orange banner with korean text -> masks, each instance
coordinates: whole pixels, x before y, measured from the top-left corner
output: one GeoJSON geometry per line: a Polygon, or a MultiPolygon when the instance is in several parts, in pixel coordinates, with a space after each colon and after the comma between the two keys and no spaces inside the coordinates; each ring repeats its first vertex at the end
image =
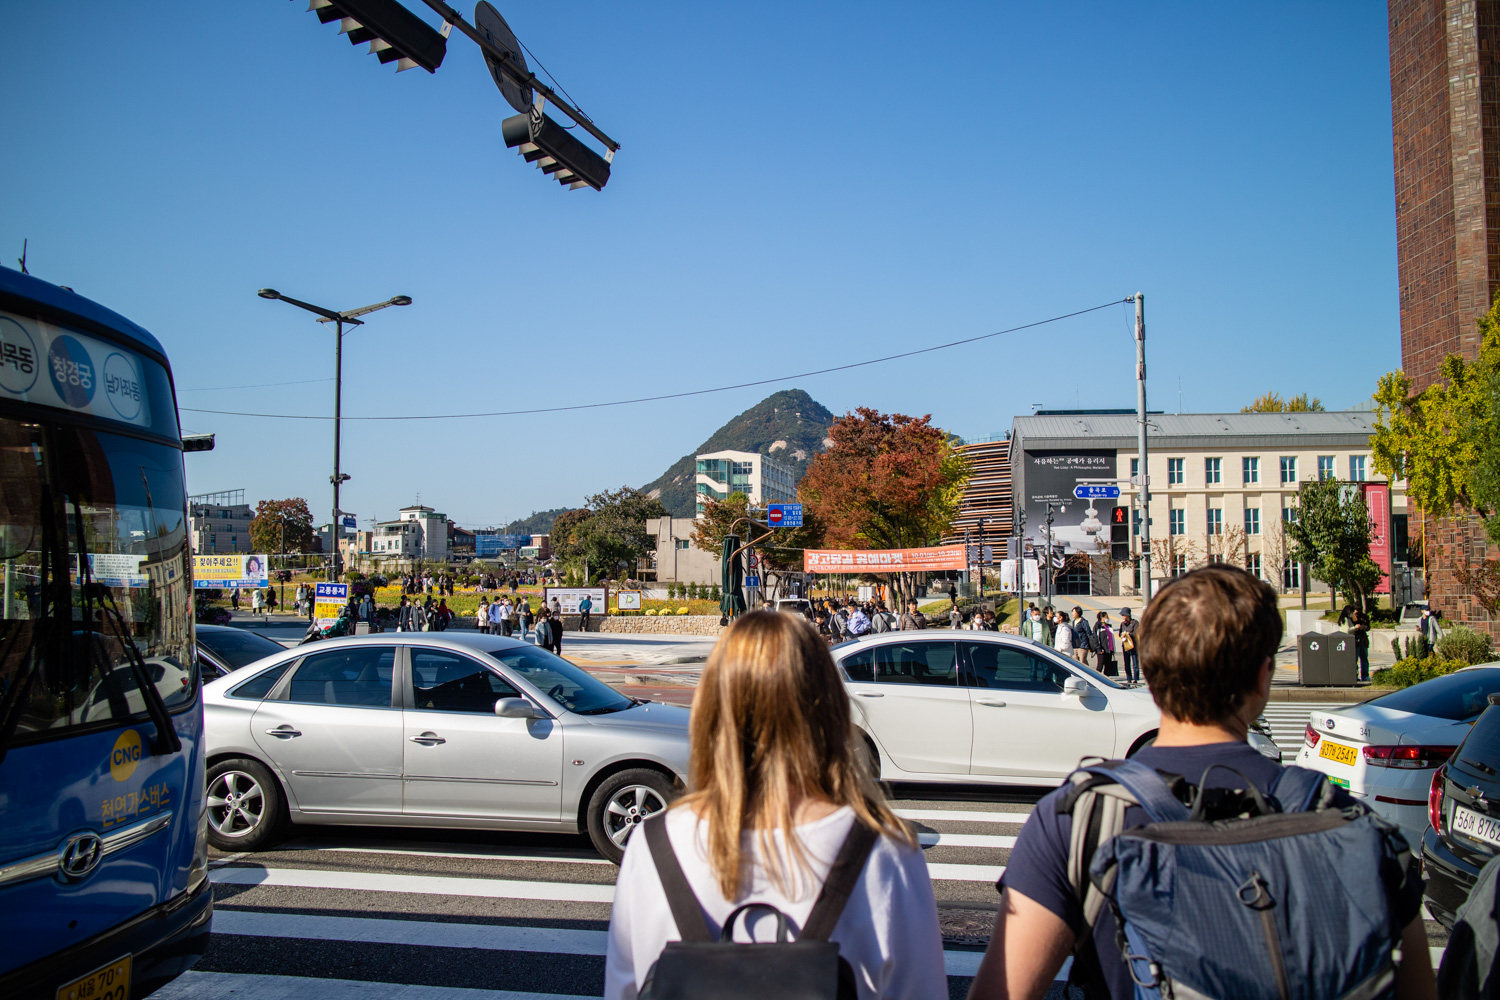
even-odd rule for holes
{"type": "Polygon", "coordinates": [[[962,545],[917,548],[876,550],[804,550],[804,571],[811,573],[868,573],[961,570],[965,569],[965,551],[962,545]]]}

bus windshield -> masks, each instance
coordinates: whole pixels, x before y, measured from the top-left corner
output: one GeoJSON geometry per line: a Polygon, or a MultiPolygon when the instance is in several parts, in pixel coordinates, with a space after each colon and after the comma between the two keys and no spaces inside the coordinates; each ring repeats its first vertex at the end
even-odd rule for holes
{"type": "Polygon", "coordinates": [[[146,675],[168,710],[193,702],[198,674],[191,667],[190,600],[181,451],[168,446],[82,427],[36,423],[0,417],[0,560],[3,564],[3,588],[0,592],[0,717],[14,727],[9,743],[15,745],[82,730],[115,727],[148,714],[148,706],[131,667],[132,643],[144,661],[146,675]]]}

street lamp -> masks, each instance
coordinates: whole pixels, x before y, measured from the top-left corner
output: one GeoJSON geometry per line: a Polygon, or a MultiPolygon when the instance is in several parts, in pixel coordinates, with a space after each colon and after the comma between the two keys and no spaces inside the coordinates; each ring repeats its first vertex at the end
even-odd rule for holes
{"type": "Polygon", "coordinates": [[[363,326],[363,320],[356,318],[390,306],[407,306],[413,301],[408,295],[398,295],[379,303],[341,312],[314,305],[282,294],[275,289],[263,288],[256,292],[260,297],[271,300],[280,300],[316,314],[319,322],[332,322],[336,324],[334,442],[334,470],[331,479],[333,495],[331,543],[332,547],[329,562],[329,582],[336,582],[340,574],[340,555],[337,544],[342,513],[339,500],[341,483],[351,478],[340,471],[341,389],[342,342],[343,325],[363,326]]]}

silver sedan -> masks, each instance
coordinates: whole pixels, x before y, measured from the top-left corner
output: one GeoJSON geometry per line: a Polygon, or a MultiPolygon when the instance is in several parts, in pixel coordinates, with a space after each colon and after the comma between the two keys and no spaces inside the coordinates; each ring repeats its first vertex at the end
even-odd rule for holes
{"type": "Polygon", "coordinates": [[[663,808],[684,783],[688,758],[687,708],[631,700],[564,660],[534,645],[497,636],[402,633],[336,639],[290,649],[204,685],[210,842],[224,851],[253,851],[265,846],[290,823],[466,828],[571,833],[586,831],[601,855],[618,863],[631,832],[648,815],[663,808]]]}

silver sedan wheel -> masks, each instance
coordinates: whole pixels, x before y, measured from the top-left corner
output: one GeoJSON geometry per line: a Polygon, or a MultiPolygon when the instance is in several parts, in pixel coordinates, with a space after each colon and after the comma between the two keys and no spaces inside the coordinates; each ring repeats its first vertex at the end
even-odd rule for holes
{"type": "Polygon", "coordinates": [[[257,780],[246,772],[230,770],[216,776],[207,791],[208,822],[216,833],[225,838],[238,838],[248,836],[260,826],[265,814],[266,798],[257,780]]]}
{"type": "Polygon", "coordinates": [[[656,790],[642,783],[622,786],[608,801],[603,815],[603,826],[610,840],[618,847],[624,847],[635,828],[651,815],[665,808],[667,803],[656,790]]]}

